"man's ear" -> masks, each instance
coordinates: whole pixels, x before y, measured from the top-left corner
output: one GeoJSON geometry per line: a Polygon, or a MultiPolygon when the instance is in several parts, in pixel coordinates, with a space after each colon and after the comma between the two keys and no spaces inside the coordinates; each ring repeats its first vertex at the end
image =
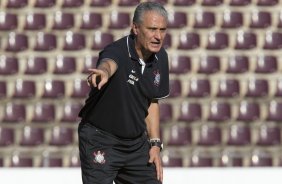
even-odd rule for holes
{"type": "Polygon", "coordinates": [[[132,30],[135,36],[136,35],[138,34],[137,28],[138,30],[138,25],[135,23],[133,23],[132,26],[132,30]]]}

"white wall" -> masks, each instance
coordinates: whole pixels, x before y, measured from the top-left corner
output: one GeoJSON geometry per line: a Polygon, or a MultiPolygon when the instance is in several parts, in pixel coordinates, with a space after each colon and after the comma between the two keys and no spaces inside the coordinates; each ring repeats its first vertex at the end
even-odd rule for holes
{"type": "MultiPolygon", "coordinates": [[[[281,184],[282,168],[192,168],[185,169],[171,168],[166,168],[164,171],[164,184],[281,184]]],[[[82,184],[80,174],[80,169],[76,168],[72,169],[52,168],[45,169],[39,168],[17,169],[19,168],[2,168],[0,171],[0,184],[39,184],[82,184]]]]}

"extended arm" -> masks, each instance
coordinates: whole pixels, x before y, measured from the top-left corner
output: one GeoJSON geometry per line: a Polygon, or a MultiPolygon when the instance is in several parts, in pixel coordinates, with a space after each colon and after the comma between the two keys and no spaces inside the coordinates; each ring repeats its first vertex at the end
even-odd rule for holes
{"type": "Polygon", "coordinates": [[[117,65],[113,60],[107,59],[103,61],[102,61],[97,68],[98,69],[89,69],[92,73],[88,76],[87,81],[89,85],[93,85],[94,87],[98,87],[99,91],[103,85],[107,83],[110,77],[115,73],[117,69],[117,65]],[[99,83],[97,83],[97,77],[100,77],[100,79],[99,83]]]}

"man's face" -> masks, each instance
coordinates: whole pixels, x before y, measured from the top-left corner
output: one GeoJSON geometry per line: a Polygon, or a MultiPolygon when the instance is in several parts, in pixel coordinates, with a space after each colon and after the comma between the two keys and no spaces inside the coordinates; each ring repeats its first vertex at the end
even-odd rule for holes
{"type": "Polygon", "coordinates": [[[142,23],[137,25],[133,25],[133,30],[137,38],[137,40],[136,44],[137,50],[141,50],[150,53],[155,53],[159,51],[162,46],[166,34],[167,24],[166,19],[158,13],[153,11],[148,11],[143,14],[143,21],[142,23]]]}

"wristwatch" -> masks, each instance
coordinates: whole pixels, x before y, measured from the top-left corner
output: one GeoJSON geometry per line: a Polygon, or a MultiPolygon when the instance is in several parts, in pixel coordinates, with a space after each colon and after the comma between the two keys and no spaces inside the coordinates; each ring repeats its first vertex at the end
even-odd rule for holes
{"type": "Polygon", "coordinates": [[[160,148],[160,150],[161,152],[163,148],[163,144],[161,140],[159,139],[150,139],[149,142],[151,146],[151,147],[156,146],[160,148]]]}

